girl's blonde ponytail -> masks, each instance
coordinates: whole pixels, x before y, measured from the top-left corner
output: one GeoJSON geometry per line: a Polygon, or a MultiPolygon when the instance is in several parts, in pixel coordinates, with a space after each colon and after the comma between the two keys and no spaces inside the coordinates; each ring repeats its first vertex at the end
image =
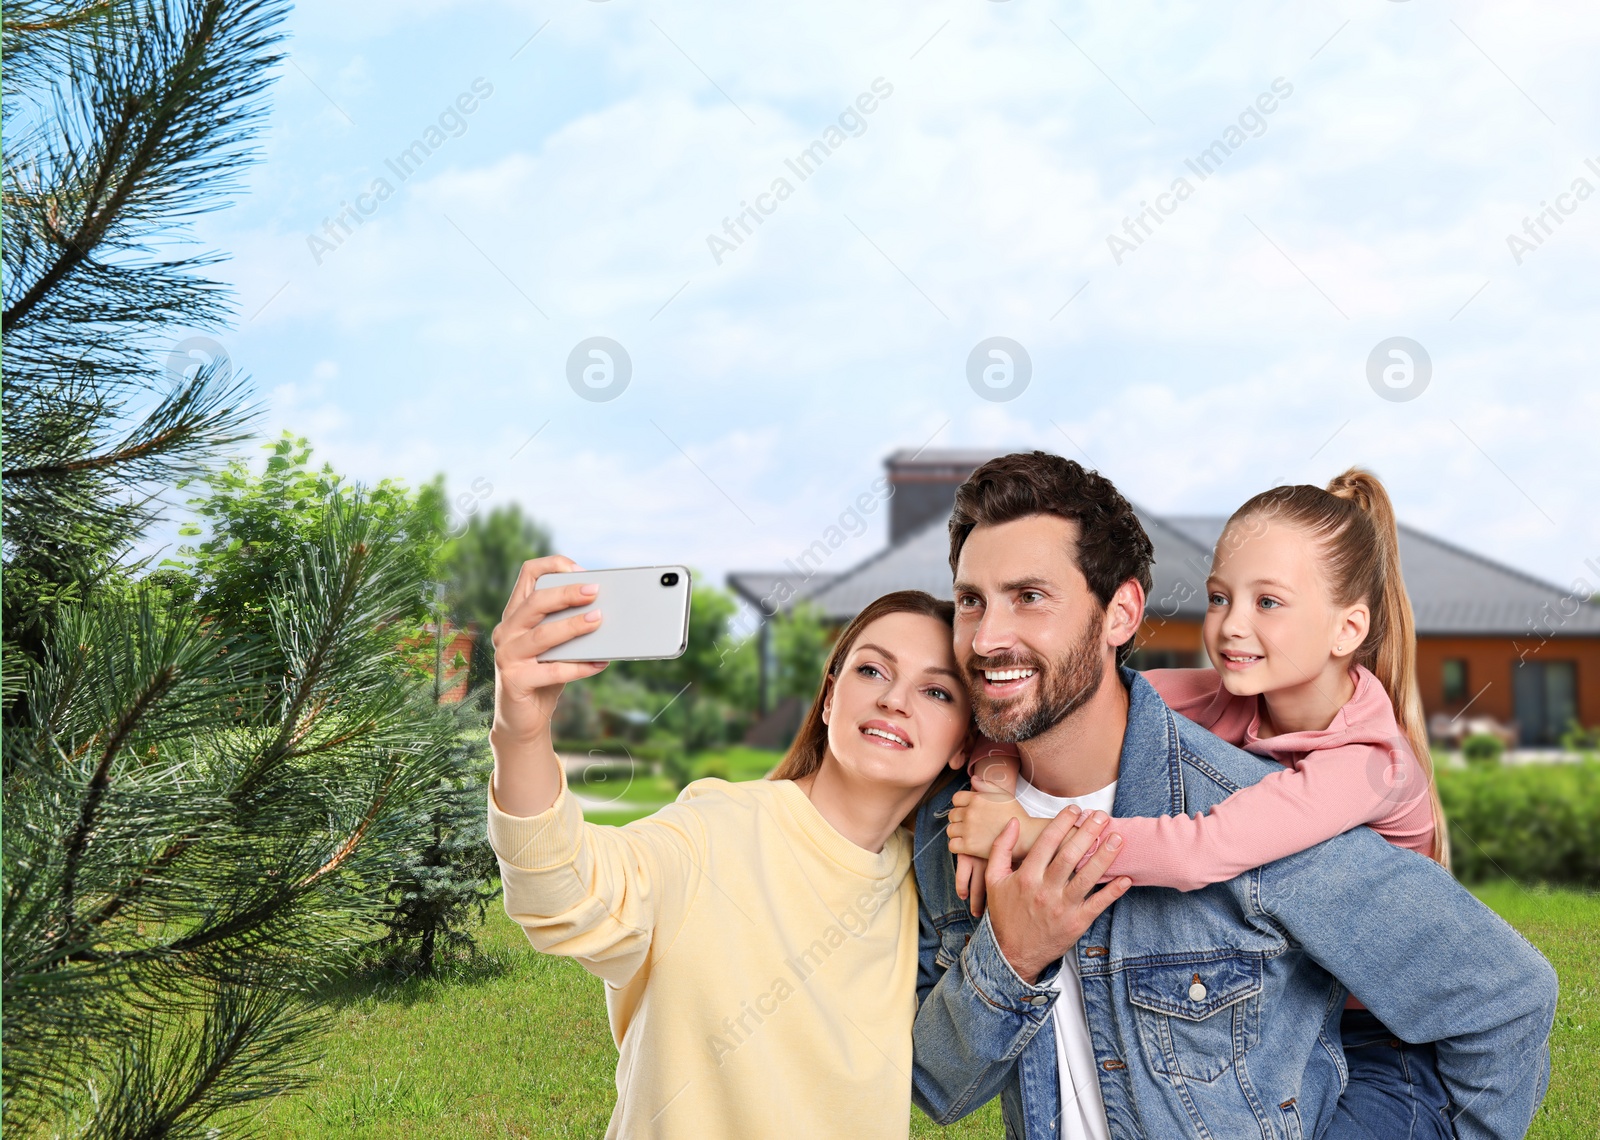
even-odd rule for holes
{"type": "Polygon", "coordinates": [[[1433,857],[1448,869],[1450,863],[1447,825],[1435,780],[1417,673],[1414,616],[1402,576],[1398,542],[1398,530],[1392,502],[1375,474],[1353,467],[1328,482],[1327,491],[1335,497],[1353,502],[1371,522],[1379,567],[1374,568],[1381,583],[1376,596],[1368,596],[1374,611],[1370,635],[1358,656],[1382,684],[1394,708],[1396,718],[1426,776],[1435,827],[1433,857]]]}

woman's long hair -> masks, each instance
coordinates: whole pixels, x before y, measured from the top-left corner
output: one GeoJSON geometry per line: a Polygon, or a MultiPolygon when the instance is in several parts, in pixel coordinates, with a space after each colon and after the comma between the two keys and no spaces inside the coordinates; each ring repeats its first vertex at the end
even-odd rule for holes
{"type": "Polygon", "coordinates": [[[823,718],[823,709],[829,689],[829,680],[837,677],[844,661],[863,629],[878,618],[895,613],[913,613],[935,618],[953,629],[954,604],[918,590],[902,590],[883,595],[870,603],[851,620],[838,635],[816,694],[802,725],[782,760],[766,777],[775,780],[795,780],[814,774],[822,765],[827,746],[828,727],[823,718]]]}
{"type": "Polygon", "coordinates": [[[1223,532],[1251,519],[1279,520],[1308,532],[1322,550],[1321,566],[1329,582],[1335,604],[1342,606],[1364,601],[1370,609],[1369,631],[1354,660],[1369,669],[1385,689],[1400,728],[1425,777],[1435,826],[1433,859],[1450,867],[1447,825],[1434,776],[1417,675],[1414,617],[1401,574],[1397,524],[1391,501],[1375,474],[1353,467],[1331,480],[1326,489],[1305,485],[1278,487],[1254,496],[1233,514],[1223,532]]]}

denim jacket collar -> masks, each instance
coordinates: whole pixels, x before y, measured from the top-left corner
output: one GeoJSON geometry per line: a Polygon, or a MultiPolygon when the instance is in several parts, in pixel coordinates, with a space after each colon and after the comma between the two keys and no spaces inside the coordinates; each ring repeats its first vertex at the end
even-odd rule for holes
{"type": "Polygon", "coordinates": [[[1120,669],[1121,681],[1128,690],[1129,706],[1120,759],[1113,814],[1120,817],[1185,814],[1184,797],[1178,748],[1178,736],[1173,714],[1149,683],[1138,673],[1125,667],[1120,669]]]}

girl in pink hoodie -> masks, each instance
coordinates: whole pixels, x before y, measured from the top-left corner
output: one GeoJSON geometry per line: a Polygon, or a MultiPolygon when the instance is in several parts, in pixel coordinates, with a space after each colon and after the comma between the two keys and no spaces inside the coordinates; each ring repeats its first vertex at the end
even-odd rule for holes
{"type": "MultiPolygon", "coordinates": [[[[1122,834],[1124,847],[1105,878],[1129,876],[1135,885],[1194,890],[1300,851],[1356,826],[1369,825],[1390,841],[1449,865],[1445,825],[1434,782],[1417,685],[1412,614],[1400,573],[1396,524],[1388,496],[1374,475],[1352,468],[1323,488],[1279,487],[1254,497],[1231,516],[1214,551],[1202,640],[1215,669],[1156,669],[1143,674],[1172,709],[1232,744],[1280,762],[1283,768],[1231,796],[1202,816],[1116,817],[1102,832],[1122,834]]],[[[1048,820],[1029,817],[1015,801],[1019,761],[1014,745],[988,744],[972,757],[973,791],[957,793],[949,818],[950,850],[959,856],[962,897],[981,894],[981,860],[1010,817],[1023,825],[1013,856],[1020,861],[1048,820]]]]}

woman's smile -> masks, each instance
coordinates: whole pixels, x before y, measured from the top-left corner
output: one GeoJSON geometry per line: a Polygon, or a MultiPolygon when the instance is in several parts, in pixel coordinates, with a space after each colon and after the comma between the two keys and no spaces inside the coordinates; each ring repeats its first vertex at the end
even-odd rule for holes
{"type": "Polygon", "coordinates": [[[913,747],[908,733],[899,726],[885,720],[870,720],[860,725],[860,731],[868,740],[881,747],[903,750],[913,747]]]}

